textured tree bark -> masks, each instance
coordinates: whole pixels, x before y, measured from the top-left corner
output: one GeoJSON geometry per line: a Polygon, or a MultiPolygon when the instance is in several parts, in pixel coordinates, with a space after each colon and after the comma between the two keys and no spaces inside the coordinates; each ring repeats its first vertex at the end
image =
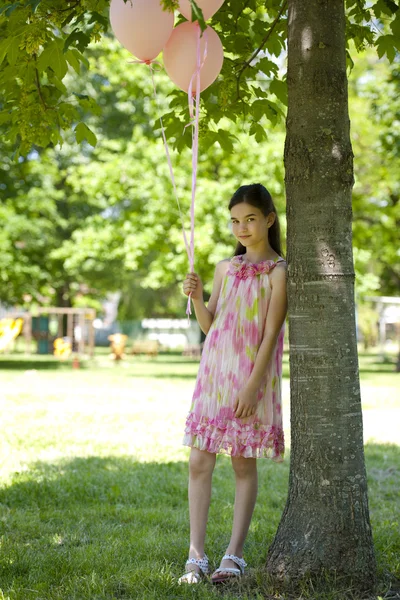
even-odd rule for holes
{"type": "Polygon", "coordinates": [[[352,152],[349,133],[345,44],[344,0],[289,0],[288,51],[288,109],[285,154],[287,209],[289,327],[291,384],[291,460],[288,498],[276,536],[268,554],[267,571],[276,578],[288,581],[310,574],[335,573],[366,589],[373,587],[375,579],[375,561],[369,516],[364,454],[355,319],[351,191],[353,183],[352,152]]]}

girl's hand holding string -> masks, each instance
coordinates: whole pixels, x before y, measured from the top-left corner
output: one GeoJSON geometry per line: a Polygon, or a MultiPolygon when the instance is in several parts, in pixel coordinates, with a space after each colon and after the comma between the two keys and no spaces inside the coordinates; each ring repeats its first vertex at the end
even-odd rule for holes
{"type": "Polygon", "coordinates": [[[183,291],[186,296],[191,295],[192,300],[199,300],[203,298],[203,285],[201,280],[199,276],[195,273],[188,273],[183,283],[183,291]]]}
{"type": "Polygon", "coordinates": [[[238,397],[234,406],[235,416],[237,418],[246,418],[251,416],[255,414],[257,406],[258,401],[257,396],[257,390],[251,387],[245,386],[239,392],[238,397]]]}

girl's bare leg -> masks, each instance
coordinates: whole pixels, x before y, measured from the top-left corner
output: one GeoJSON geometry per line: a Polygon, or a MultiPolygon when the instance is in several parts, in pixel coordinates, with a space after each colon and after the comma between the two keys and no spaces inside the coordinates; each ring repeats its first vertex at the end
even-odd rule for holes
{"type": "MultiPolygon", "coordinates": [[[[216,455],[192,447],[189,462],[189,502],[190,524],[190,539],[189,558],[201,559],[204,555],[206,528],[211,497],[211,488],[212,476],[216,460],[216,455]]],[[[193,564],[188,565],[188,570],[192,570],[199,571],[199,567],[193,564]]]]}
{"type": "MultiPolygon", "coordinates": [[[[232,464],[234,469],[236,481],[236,488],[233,525],[231,537],[226,553],[235,555],[239,557],[243,557],[243,547],[250,525],[256,501],[258,488],[258,481],[256,458],[232,457],[232,464]]],[[[237,568],[237,565],[230,560],[225,560],[221,562],[221,567],[237,568]]]]}

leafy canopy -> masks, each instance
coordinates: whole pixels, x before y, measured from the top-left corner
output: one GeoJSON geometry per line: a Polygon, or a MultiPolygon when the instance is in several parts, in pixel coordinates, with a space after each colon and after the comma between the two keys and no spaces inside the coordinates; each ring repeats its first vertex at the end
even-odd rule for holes
{"type": "MultiPolygon", "coordinates": [[[[93,113],[100,110],[91,91],[77,92],[71,72],[81,75],[88,69],[87,51],[90,45],[109,35],[108,0],[21,0],[17,2],[4,2],[0,9],[0,126],[3,137],[12,144],[16,156],[27,155],[32,147],[60,146],[72,128],[77,143],[96,144],[96,136],[84,119],[88,109],[93,113]]],[[[269,122],[274,124],[283,119],[286,102],[285,65],[287,18],[287,0],[225,0],[224,4],[212,19],[211,24],[220,36],[224,47],[225,59],[221,75],[215,83],[202,93],[202,121],[203,143],[208,147],[218,142],[231,151],[235,139],[230,130],[229,121],[246,125],[258,143],[266,138],[265,126],[269,122]]],[[[386,56],[392,62],[400,48],[400,12],[398,3],[391,0],[347,0],[347,40],[353,42],[358,51],[374,45],[380,57],[386,56]]],[[[170,97],[170,108],[165,117],[168,136],[178,149],[191,143],[190,133],[181,134],[188,117],[184,92],[174,90],[170,97]]],[[[204,28],[202,14],[195,1],[191,0],[193,18],[198,19],[204,28]]],[[[165,11],[177,8],[177,0],[163,0],[165,11]]]]}

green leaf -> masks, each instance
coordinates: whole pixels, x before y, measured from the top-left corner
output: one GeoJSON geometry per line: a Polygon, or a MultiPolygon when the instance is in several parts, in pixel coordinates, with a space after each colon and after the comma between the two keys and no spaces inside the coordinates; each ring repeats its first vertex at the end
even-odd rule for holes
{"type": "Polygon", "coordinates": [[[14,38],[8,49],[7,54],[7,58],[10,65],[11,66],[15,66],[18,57],[19,51],[19,45],[20,41],[19,38],[14,38]]]}
{"type": "Polygon", "coordinates": [[[266,132],[262,126],[258,123],[253,121],[252,125],[251,123],[250,132],[249,130],[250,135],[254,135],[257,143],[260,143],[268,139],[266,132]]]}
{"type": "Polygon", "coordinates": [[[74,11],[67,15],[67,16],[61,24],[61,27],[62,29],[72,21],[75,17],[75,16],[74,11]]]}
{"type": "Polygon", "coordinates": [[[27,6],[30,6],[33,14],[35,13],[38,6],[41,2],[43,0],[30,0],[27,2],[27,6]]]}
{"type": "Polygon", "coordinates": [[[73,95],[77,97],[79,102],[79,105],[84,109],[92,113],[92,114],[99,115],[101,114],[101,109],[94,98],[92,98],[85,94],[81,94],[73,92],[73,95]]]}
{"type": "Polygon", "coordinates": [[[89,68],[89,62],[87,58],[78,50],[75,48],[70,48],[67,52],[67,53],[71,52],[78,61],[83,64],[88,68],[89,68]]]}
{"type": "Polygon", "coordinates": [[[0,65],[1,65],[5,57],[8,53],[10,47],[13,42],[13,38],[5,38],[0,44],[0,65]]]}
{"type": "Polygon", "coordinates": [[[400,45],[400,40],[393,35],[382,35],[378,37],[376,42],[377,52],[380,59],[386,54],[390,62],[394,62],[393,61],[396,55],[396,50],[400,45]]]}
{"type": "Polygon", "coordinates": [[[396,36],[399,40],[400,38],[400,10],[398,14],[397,14],[395,19],[390,23],[390,27],[394,36],[396,36]]]}
{"type": "Polygon", "coordinates": [[[2,125],[11,120],[12,119],[12,115],[10,111],[8,111],[4,110],[0,112],[0,125],[2,125]]]}
{"type": "Polygon", "coordinates": [[[61,147],[63,142],[62,138],[57,129],[53,129],[50,135],[50,139],[53,145],[55,146],[59,143],[61,147]]]}
{"type": "Polygon", "coordinates": [[[251,112],[255,121],[259,121],[265,116],[275,125],[279,117],[284,116],[282,111],[277,104],[269,100],[259,99],[261,100],[255,100],[250,106],[251,112]]]}
{"type": "Polygon", "coordinates": [[[72,51],[79,60],[84,64],[87,69],[89,69],[89,62],[88,58],[77,49],[72,49],[72,51]]]}
{"type": "Polygon", "coordinates": [[[84,21],[85,17],[85,12],[82,13],[77,15],[73,13],[73,19],[75,19],[73,25],[75,28],[76,30],[77,28],[75,26],[80,23],[84,21]]]}
{"type": "Polygon", "coordinates": [[[390,0],[384,0],[384,2],[386,5],[389,11],[394,14],[395,13],[399,10],[399,6],[394,1],[390,0]]]}
{"type": "Polygon", "coordinates": [[[224,151],[228,153],[232,153],[233,151],[233,142],[232,140],[233,136],[232,136],[227,132],[221,129],[218,130],[218,135],[217,140],[224,151]]]}
{"type": "Polygon", "coordinates": [[[24,85],[28,87],[30,85],[34,82],[35,78],[35,69],[33,64],[29,63],[26,66],[24,76],[23,74],[24,85]]]}
{"type": "Polygon", "coordinates": [[[66,87],[63,83],[57,76],[53,74],[49,79],[51,82],[62,94],[67,95],[68,95],[68,91],[66,87]]]}
{"type": "Polygon", "coordinates": [[[99,13],[95,11],[91,12],[91,17],[88,22],[88,24],[97,22],[98,23],[103,27],[104,31],[108,31],[109,20],[105,17],[99,13]]]}
{"type": "Polygon", "coordinates": [[[191,22],[198,21],[199,24],[202,32],[207,28],[202,11],[197,4],[195,0],[189,0],[189,1],[191,5],[191,22]]]}
{"type": "Polygon", "coordinates": [[[62,51],[60,43],[61,40],[54,40],[47,44],[46,44],[38,60],[38,69],[41,71],[45,71],[49,67],[52,69],[60,80],[64,77],[68,70],[68,66],[65,58],[62,51]]]}
{"type": "MultiPolygon", "coordinates": [[[[182,125],[179,120],[175,120],[168,123],[170,124],[165,127],[164,125],[164,131],[167,138],[178,137],[180,137],[182,133],[182,125]]],[[[161,129],[161,125],[162,124],[158,125],[158,121],[157,124],[154,128],[155,132],[161,129]]]]}
{"type": "Polygon", "coordinates": [[[77,57],[73,51],[72,49],[68,49],[66,53],[65,52],[65,57],[68,62],[73,68],[78,75],[80,74],[80,63],[77,57]]]}
{"type": "Polygon", "coordinates": [[[266,57],[262,57],[257,63],[257,69],[261,71],[262,71],[265,75],[270,76],[272,72],[275,75],[279,74],[278,73],[278,66],[272,61],[266,57]]]}
{"type": "Polygon", "coordinates": [[[286,81],[283,81],[275,78],[271,80],[270,87],[270,91],[275,94],[278,99],[286,106],[287,106],[288,99],[287,94],[287,86],[286,81]]]}
{"type": "Polygon", "coordinates": [[[217,133],[213,131],[209,131],[204,135],[202,136],[200,140],[200,144],[202,151],[207,151],[215,142],[220,141],[217,133]]]}
{"type": "Polygon", "coordinates": [[[1,15],[4,11],[6,17],[8,17],[13,13],[15,9],[22,6],[20,2],[16,2],[10,5],[6,5],[0,8],[0,13],[1,15]]]}
{"type": "Polygon", "coordinates": [[[76,142],[80,143],[85,140],[93,147],[97,144],[97,139],[95,135],[89,128],[85,123],[81,122],[75,127],[75,132],[76,142]]]}
{"type": "Polygon", "coordinates": [[[70,45],[75,44],[80,51],[83,52],[90,42],[90,37],[85,34],[81,31],[80,32],[76,27],[66,39],[64,45],[64,50],[63,48],[64,53],[67,51],[70,45]]]}
{"type": "Polygon", "coordinates": [[[354,62],[348,50],[346,48],[346,65],[348,72],[351,72],[354,66],[354,62]]]}
{"type": "Polygon", "coordinates": [[[253,85],[250,87],[257,98],[268,98],[269,94],[265,91],[260,88],[253,85]]]}
{"type": "Polygon", "coordinates": [[[270,54],[274,55],[274,56],[278,57],[281,55],[282,51],[284,48],[284,43],[280,37],[277,33],[273,32],[268,41],[266,46],[270,54]]]}
{"type": "MultiPolygon", "coordinates": [[[[180,97],[174,97],[169,103],[169,107],[172,108],[177,106],[181,106],[183,105],[182,98],[180,97]]],[[[187,102],[187,97],[186,99],[186,104],[187,102]]]]}

